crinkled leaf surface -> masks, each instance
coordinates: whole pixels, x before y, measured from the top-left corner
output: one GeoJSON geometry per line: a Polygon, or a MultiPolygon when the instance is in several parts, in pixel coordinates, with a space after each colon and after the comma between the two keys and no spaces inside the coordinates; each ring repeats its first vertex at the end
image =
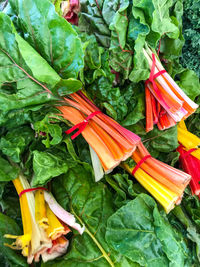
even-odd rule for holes
{"type": "Polygon", "coordinates": [[[61,150],[55,149],[47,151],[44,152],[35,150],[33,152],[33,168],[34,174],[33,178],[32,183],[33,186],[46,184],[51,178],[55,177],[67,172],[69,168],[75,164],[68,156],[66,152],[61,150]]]}
{"type": "Polygon", "coordinates": [[[57,71],[62,78],[77,78],[78,73],[83,67],[83,53],[82,46],[80,40],[70,24],[63,18],[56,13],[54,5],[47,0],[42,1],[38,0],[11,0],[10,3],[18,20],[25,39],[34,49],[40,53],[43,58],[57,71]]]}
{"type": "Polygon", "coordinates": [[[53,180],[52,188],[53,192],[60,204],[74,214],[79,222],[83,222],[87,229],[82,236],[78,235],[74,235],[68,254],[65,255],[63,259],[59,259],[56,261],[43,264],[43,266],[83,266],[98,266],[107,267],[111,265],[108,262],[100,249],[100,246],[113,263],[113,266],[120,267],[126,266],[129,267],[135,267],[139,266],[115,252],[109,247],[105,240],[105,233],[107,220],[114,211],[114,207],[112,201],[112,196],[106,185],[102,183],[94,183],[91,174],[91,172],[77,164],[75,168],[71,168],[66,175],[53,180]]]}
{"type": "MultiPolygon", "coordinates": [[[[103,14],[103,9],[104,1],[86,0],[80,0],[81,8],[81,16],[79,22],[79,26],[82,32],[83,31],[87,31],[87,32],[95,34],[96,37],[101,44],[106,47],[109,47],[110,43],[110,38],[111,32],[110,34],[109,26],[106,21],[105,16],[105,11],[103,14]]],[[[109,3],[112,4],[112,2],[109,3]]]]}
{"type": "Polygon", "coordinates": [[[17,178],[18,174],[19,174],[19,170],[15,167],[12,166],[8,161],[1,157],[0,158],[0,182],[7,182],[12,180],[16,178],[17,178]]]}
{"type": "Polygon", "coordinates": [[[24,267],[28,267],[28,265],[25,258],[22,255],[18,254],[13,250],[5,246],[4,247],[4,243],[9,242],[7,238],[6,240],[4,237],[5,234],[9,234],[18,235],[22,234],[22,233],[17,223],[12,219],[5,215],[1,213],[0,214],[0,261],[2,266],[24,267]]]}
{"type": "Polygon", "coordinates": [[[199,78],[200,76],[200,41],[199,43],[200,36],[199,29],[200,25],[199,14],[199,7],[200,1],[198,0],[185,0],[184,3],[183,25],[183,33],[185,41],[185,45],[183,47],[183,53],[181,58],[181,62],[183,66],[188,68],[194,70],[198,76],[199,78]]]}
{"type": "Polygon", "coordinates": [[[42,142],[47,148],[51,146],[49,145],[55,145],[59,144],[62,140],[62,129],[59,125],[59,124],[53,122],[52,124],[51,121],[51,114],[47,114],[41,121],[38,121],[34,123],[34,127],[35,131],[40,135],[42,131],[42,133],[44,136],[45,141],[44,139],[42,142]],[[44,133],[46,134],[45,136],[44,133]]]}
{"type": "Polygon", "coordinates": [[[4,155],[8,156],[11,160],[17,163],[18,163],[22,160],[21,157],[21,156],[25,149],[27,149],[27,148],[31,141],[33,141],[34,137],[34,132],[30,127],[24,126],[25,127],[20,127],[12,130],[7,133],[6,136],[2,137],[0,140],[0,148],[4,155]]]}
{"type": "Polygon", "coordinates": [[[142,266],[184,266],[185,254],[185,249],[179,239],[166,219],[158,211],[156,204],[152,198],[144,194],[140,194],[139,196],[118,210],[109,218],[106,230],[106,240],[116,251],[132,260],[137,262],[142,266]]]}
{"type": "Polygon", "coordinates": [[[179,75],[180,77],[180,82],[178,82],[178,83],[181,88],[187,95],[188,96],[193,100],[195,100],[196,97],[200,95],[200,84],[198,76],[196,75],[194,71],[190,70],[185,70],[179,75]]]}
{"type": "Polygon", "coordinates": [[[45,86],[53,87],[60,80],[59,76],[37,52],[17,34],[10,19],[7,15],[0,13],[0,25],[1,29],[0,34],[0,65],[1,69],[0,76],[0,84],[10,83],[14,87],[7,87],[3,90],[0,91],[0,109],[6,111],[49,102],[56,99],[51,94],[47,94],[45,86]],[[14,90],[15,93],[10,94],[8,90],[14,90]],[[19,88],[19,95],[15,87],[19,88]],[[42,84],[43,81],[46,85],[42,84]]]}
{"type": "Polygon", "coordinates": [[[171,18],[172,22],[178,27],[179,31],[179,35],[176,39],[170,38],[166,33],[161,40],[161,45],[160,49],[161,53],[164,53],[164,57],[172,60],[177,57],[178,59],[182,51],[182,50],[184,43],[184,39],[182,33],[182,25],[183,7],[183,2],[178,0],[176,3],[172,13],[170,14],[172,15],[171,18]]]}

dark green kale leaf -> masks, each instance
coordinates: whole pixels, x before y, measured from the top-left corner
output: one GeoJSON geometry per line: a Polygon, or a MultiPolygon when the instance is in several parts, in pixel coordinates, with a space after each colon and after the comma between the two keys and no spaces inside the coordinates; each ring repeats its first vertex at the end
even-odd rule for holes
{"type": "Polygon", "coordinates": [[[188,68],[194,70],[199,77],[200,77],[200,41],[199,43],[200,37],[200,32],[199,30],[200,26],[200,22],[199,18],[200,14],[200,1],[198,0],[184,0],[183,3],[184,8],[183,19],[183,35],[185,39],[185,44],[183,48],[183,52],[181,60],[181,62],[183,66],[188,68]]]}

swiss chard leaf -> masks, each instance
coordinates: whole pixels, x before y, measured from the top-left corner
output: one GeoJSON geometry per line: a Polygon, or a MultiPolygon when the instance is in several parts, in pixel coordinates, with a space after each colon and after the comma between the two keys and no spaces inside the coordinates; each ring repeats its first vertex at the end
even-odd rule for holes
{"type": "MultiPolygon", "coordinates": [[[[66,154],[61,152],[56,155],[53,154],[49,152],[43,152],[35,150],[33,152],[33,168],[34,174],[33,178],[32,183],[33,186],[42,185],[46,184],[51,178],[55,177],[67,172],[69,167],[69,162],[67,162],[67,158],[65,158],[66,154]]],[[[74,164],[71,161],[70,164],[74,164]]]]}
{"type": "Polygon", "coordinates": [[[8,83],[13,85],[13,87],[5,86],[5,90],[0,90],[0,98],[1,110],[6,111],[45,103],[57,99],[51,94],[47,94],[48,89],[46,85],[51,88],[60,81],[60,77],[36,51],[17,34],[10,19],[7,15],[0,13],[0,25],[1,29],[0,34],[0,65],[2,70],[0,74],[0,84],[6,84],[8,83]],[[19,89],[19,93],[16,88],[15,83],[19,89]],[[15,90],[13,94],[13,90],[15,90]]]}
{"type": "Polygon", "coordinates": [[[156,151],[163,152],[170,152],[174,150],[178,147],[177,134],[177,127],[173,127],[165,131],[159,131],[159,130],[155,128],[154,131],[151,132],[145,136],[145,143],[144,143],[147,148],[151,147],[152,151],[154,148],[156,151]]]}
{"type": "Polygon", "coordinates": [[[80,0],[81,8],[81,16],[79,22],[79,27],[83,32],[86,31],[89,33],[93,33],[101,44],[106,47],[109,47],[110,43],[110,38],[111,32],[110,34],[109,26],[106,21],[105,16],[106,15],[103,11],[103,7],[104,1],[100,1],[90,0],[92,1],[86,0],[80,0]]]}
{"type": "Polygon", "coordinates": [[[63,79],[70,78],[77,78],[78,73],[83,67],[83,53],[82,46],[80,40],[70,24],[63,18],[56,13],[54,5],[47,0],[42,1],[38,0],[11,0],[10,3],[18,19],[18,26],[20,22],[20,27],[23,33],[23,36],[28,43],[37,51],[41,54],[41,55],[59,74],[63,79]]]}
{"type": "MultiPolygon", "coordinates": [[[[19,172],[18,168],[15,167],[11,165],[8,161],[1,157],[0,158],[0,182],[6,182],[10,181],[18,177],[19,172]]],[[[3,190],[4,184],[2,184],[3,187],[1,187],[2,189],[3,190]]],[[[1,192],[3,193],[3,191],[1,192]]]]}
{"type": "Polygon", "coordinates": [[[34,128],[38,135],[40,135],[42,131],[42,135],[44,135],[45,140],[42,140],[42,142],[48,149],[50,146],[51,145],[55,145],[59,144],[62,140],[62,129],[59,125],[59,124],[54,122],[54,120],[51,124],[51,114],[47,114],[41,121],[38,121],[34,123],[34,128]]]}
{"type": "Polygon", "coordinates": [[[93,182],[93,178],[90,171],[78,164],[75,168],[71,168],[66,175],[53,180],[52,187],[53,192],[60,204],[75,215],[78,221],[85,224],[86,229],[82,236],[76,234],[71,241],[71,246],[68,252],[63,258],[43,265],[44,266],[81,266],[100,266],[104,267],[113,266],[120,267],[124,266],[131,267],[137,267],[138,265],[133,263],[129,260],[115,252],[109,247],[105,240],[105,233],[107,220],[114,211],[114,206],[112,202],[112,195],[105,184],[93,182]]]}
{"type": "Polygon", "coordinates": [[[138,197],[116,211],[108,220],[106,232],[106,240],[114,249],[131,260],[138,263],[142,266],[184,266],[184,262],[188,257],[184,254],[189,252],[185,248],[183,242],[180,238],[174,231],[166,219],[160,214],[154,201],[151,197],[141,193],[138,197]]]}
{"type": "Polygon", "coordinates": [[[31,141],[33,141],[34,137],[34,133],[32,129],[29,127],[25,126],[23,127],[19,127],[10,131],[4,136],[0,139],[0,148],[4,154],[10,158],[13,161],[17,163],[18,163],[22,160],[21,157],[22,154],[27,148],[31,141]]]}
{"type": "Polygon", "coordinates": [[[132,67],[132,56],[133,52],[127,42],[127,36],[129,20],[128,19],[127,10],[129,6],[129,1],[125,0],[126,1],[112,1],[114,2],[112,6],[108,3],[111,1],[105,1],[104,4],[104,8],[103,10],[106,15],[107,13],[107,19],[109,23],[109,28],[111,31],[111,42],[109,50],[111,51],[110,56],[110,65],[116,72],[120,72],[121,76],[122,74],[123,79],[128,79],[128,77],[132,67]]]}
{"type": "Polygon", "coordinates": [[[0,260],[2,265],[5,266],[9,266],[18,267],[16,266],[28,267],[28,265],[25,258],[21,255],[16,253],[15,251],[10,248],[5,246],[4,243],[8,243],[8,239],[5,239],[4,236],[6,234],[20,235],[21,233],[21,231],[17,223],[12,219],[5,215],[1,213],[0,214],[0,260]]]}
{"type": "Polygon", "coordinates": [[[173,23],[173,21],[170,16],[169,11],[173,4],[173,2],[172,0],[166,1],[158,0],[152,0],[155,10],[154,9],[153,15],[152,26],[151,24],[152,31],[157,33],[158,39],[155,41],[159,40],[162,35],[165,34],[171,38],[175,39],[178,38],[179,34],[179,30],[177,26],[173,23]]]}
{"type": "Polygon", "coordinates": [[[195,244],[196,244],[196,252],[194,258],[195,258],[196,254],[199,261],[200,257],[200,236],[198,227],[195,226],[195,225],[189,217],[183,205],[179,206],[176,206],[174,210],[173,211],[173,215],[175,215],[176,219],[178,219],[181,223],[182,225],[180,226],[178,222],[174,220],[173,216],[169,216],[170,222],[173,225],[180,231],[184,233],[186,237],[190,240],[195,244]],[[184,225],[184,229],[183,227],[184,225]],[[185,230],[185,234],[184,232],[185,230]]]}
{"type": "Polygon", "coordinates": [[[182,51],[182,48],[184,44],[184,39],[182,33],[182,22],[183,10],[183,6],[182,1],[180,1],[178,0],[175,5],[171,15],[172,15],[171,18],[174,24],[178,27],[179,31],[179,35],[178,38],[173,39],[164,33],[164,35],[162,39],[161,38],[161,43],[160,52],[165,54],[164,55],[165,59],[169,59],[174,60],[175,58],[179,58],[180,55],[182,51]]]}
{"type": "Polygon", "coordinates": [[[180,81],[181,82],[178,82],[179,85],[188,96],[189,97],[193,100],[195,100],[196,97],[200,95],[200,84],[198,76],[196,75],[194,71],[190,70],[185,70],[179,75],[180,81]]]}
{"type": "Polygon", "coordinates": [[[134,54],[134,65],[133,69],[130,74],[129,77],[130,80],[136,82],[147,79],[149,75],[148,63],[146,61],[145,57],[144,57],[142,49],[145,43],[145,40],[147,35],[150,31],[150,27],[148,23],[148,19],[149,21],[152,15],[151,15],[154,9],[152,4],[151,1],[140,1],[142,2],[134,2],[132,8],[132,13],[130,16],[130,20],[128,32],[128,41],[131,47],[134,48],[135,53],[134,54]],[[148,2],[148,9],[147,6],[147,2],[148,2]]]}

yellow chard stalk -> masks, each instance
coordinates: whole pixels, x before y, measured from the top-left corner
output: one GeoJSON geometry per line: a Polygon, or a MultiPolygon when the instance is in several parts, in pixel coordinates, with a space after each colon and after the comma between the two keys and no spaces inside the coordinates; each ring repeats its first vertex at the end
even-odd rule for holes
{"type": "MultiPolygon", "coordinates": [[[[6,239],[7,238],[17,239],[12,245],[5,244],[13,249],[22,249],[22,254],[27,257],[27,263],[31,264],[35,256],[39,255],[42,251],[46,250],[52,246],[51,239],[48,238],[44,228],[48,226],[48,220],[46,216],[46,211],[45,207],[44,194],[36,193],[36,202],[33,192],[26,192],[20,196],[20,201],[21,213],[23,225],[24,235],[20,236],[9,235],[5,235],[6,239]],[[41,201],[41,203],[38,202],[41,201]]],[[[19,195],[23,190],[31,188],[26,178],[22,175],[21,173],[17,179],[13,180],[13,184],[14,184],[18,194],[19,195]]]]}
{"type": "Polygon", "coordinates": [[[183,128],[181,129],[187,130],[186,124],[185,124],[184,120],[181,120],[178,125],[178,127],[183,128]]]}
{"type": "MultiPolygon", "coordinates": [[[[179,198],[179,196],[154,179],[140,168],[135,172],[134,176],[138,181],[147,191],[151,193],[151,194],[164,208],[166,212],[167,213],[168,213],[173,209],[176,202],[179,198]]],[[[131,168],[127,165],[129,164],[123,164],[124,167],[131,175],[134,168],[131,168]]]]}
{"type": "Polygon", "coordinates": [[[200,138],[188,131],[184,122],[185,121],[181,121],[178,126],[178,141],[185,147],[186,151],[187,151],[193,148],[197,148],[198,149],[192,152],[191,151],[191,156],[192,155],[200,160],[200,148],[199,150],[200,142],[200,138]]]}
{"type": "MultiPolygon", "coordinates": [[[[22,252],[23,256],[28,257],[30,254],[30,249],[32,234],[31,219],[30,212],[27,199],[25,194],[20,197],[20,205],[22,220],[23,226],[23,230],[24,234],[22,236],[18,236],[6,234],[4,237],[6,238],[15,239],[17,240],[13,243],[11,245],[6,243],[5,245],[8,246],[13,249],[22,250],[22,252]]],[[[18,194],[24,189],[21,183],[19,178],[17,178],[13,180],[13,183],[15,187],[18,194]]]]}
{"type": "MultiPolygon", "coordinates": [[[[34,255],[41,247],[42,238],[40,228],[39,230],[39,226],[37,223],[35,219],[35,200],[33,192],[29,192],[25,194],[27,198],[29,208],[30,212],[32,229],[32,235],[31,244],[32,254],[34,255]]],[[[19,176],[20,182],[21,182],[24,189],[29,189],[30,187],[30,186],[26,178],[22,175],[19,176]]]]}
{"type": "Polygon", "coordinates": [[[45,205],[44,194],[43,190],[37,190],[35,193],[35,218],[37,222],[43,229],[47,229],[49,225],[48,220],[46,213],[46,209],[45,205]]]}
{"type": "Polygon", "coordinates": [[[48,249],[52,247],[52,243],[50,238],[48,238],[46,231],[46,230],[49,226],[48,218],[47,218],[45,202],[44,197],[44,191],[42,190],[37,190],[35,193],[35,219],[39,226],[41,236],[40,245],[40,249],[35,253],[34,258],[35,262],[39,262],[40,258],[40,254],[41,255],[47,251],[48,249]]]}
{"type": "Polygon", "coordinates": [[[70,231],[67,229],[67,231],[58,219],[51,210],[47,203],[46,207],[47,215],[49,223],[49,227],[46,230],[48,237],[52,239],[53,240],[55,240],[61,236],[66,234],[70,231]]]}

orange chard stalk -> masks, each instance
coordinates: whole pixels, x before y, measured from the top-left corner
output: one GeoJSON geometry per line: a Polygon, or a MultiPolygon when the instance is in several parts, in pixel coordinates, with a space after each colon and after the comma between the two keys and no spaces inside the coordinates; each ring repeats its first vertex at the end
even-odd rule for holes
{"type": "MultiPolygon", "coordinates": [[[[118,142],[128,150],[134,146],[140,139],[139,137],[131,132],[124,128],[110,117],[102,113],[101,113],[92,118],[100,126],[118,142]]],[[[88,115],[92,112],[99,110],[80,90],[78,93],[75,93],[70,96],[76,96],[76,100],[83,104],[80,109],[82,112],[88,115]],[[88,107],[88,111],[86,112],[86,106],[88,107]],[[81,96],[82,97],[84,98],[82,100],[81,96]],[[89,112],[90,109],[91,112],[89,112]]]]}
{"type": "MultiPolygon", "coordinates": [[[[167,187],[168,188],[172,191],[179,195],[182,195],[185,188],[185,186],[180,185],[178,186],[164,176],[156,170],[151,168],[148,164],[148,160],[150,160],[150,158],[143,163],[140,168],[150,175],[160,183],[167,187]]],[[[142,159],[139,155],[137,151],[135,151],[132,156],[132,159],[137,163],[142,159]]]]}
{"type": "MultiPolygon", "coordinates": [[[[159,161],[152,157],[152,158],[147,159],[147,160],[149,167],[153,169],[158,171],[161,175],[178,186],[187,186],[190,181],[191,177],[191,176],[186,173],[185,173],[182,171],[174,168],[160,161],[159,161]]],[[[149,154],[149,153],[145,147],[141,142],[138,146],[138,148],[140,152],[142,158],[149,154]]],[[[150,172],[150,169],[149,170],[150,172]]]]}
{"type": "MultiPolygon", "coordinates": [[[[90,127],[86,127],[82,133],[83,136],[88,143],[96,152],[99,157],[100,160],[105,169],[105,171],[109,171],[115,167],[120,163],[114,159],[111,153],[106,145],[98,134],[90,127]]],[[[85,118],[79,111],[74,108],[70,107],[62,106],[64,107],[56,107],[63,113],[63,117],[75,125],[83,121],[85,118]]]]}
{"type": "Polygon", "coordinates": [[[151,94],[148,87],[146,85],[145,88],[145,93],[146,109],[146,132],[150,132],[149,131],[153,130],[153,114],[152,105],[151,98],[151,94]]]}
{"type": "Polygon", "coordinates": [[[190,116],[191,114],[195,112],[196,109],[191,107],[184,99],[177,91],[168,80],[164,75],[162,75],[166,82],[170,88],[176,95],[178,97],[183,101],[183,107],[187,112],[188,110],[188,113],[186,117],[190,116]]]}
{"type": "Polygon", "coordinates": [[[89,123],[94,130],[104,141],[104,142],[109,149],[112,154],[114,159],[118,161],[122,159],[124,155],[124,152],[127,152],[125,151],[123,151],[123,147],[121,148],[119,144],[118,144],[112,139],[110,135],[109,135],[99,126],[95,122],[91,121],[89,123]]]}

